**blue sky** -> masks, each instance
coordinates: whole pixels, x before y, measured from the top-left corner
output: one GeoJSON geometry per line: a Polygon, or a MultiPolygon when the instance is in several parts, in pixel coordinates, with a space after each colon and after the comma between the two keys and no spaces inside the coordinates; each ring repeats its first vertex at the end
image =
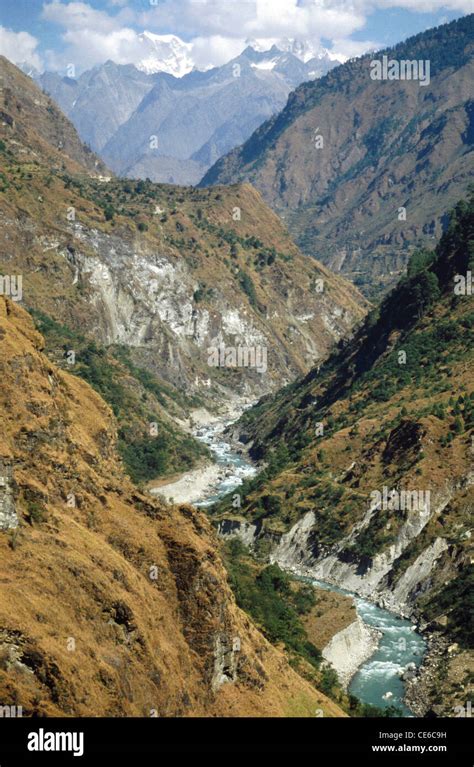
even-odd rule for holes
{"type": "Polygon", "coordinates": [[[474,0],[89,0],[85,2],[72,2],[68,0],[3,0],[0,11],[0,53],[17,62],[26,60],[40,68],[61,70],[72,61],[79,71],[110,58],[120,63],[132,63],[142,55],[138,35],[145,30],[160,34],[174,34],[193,45],[193,57],[199,67],[223,63],[239,53],[248,39],[257,39],[265,44],[285,36],[320,42],[342,56],[358,55],[369,49],[393,44],[411,35],[474,11],[474,0]]]}

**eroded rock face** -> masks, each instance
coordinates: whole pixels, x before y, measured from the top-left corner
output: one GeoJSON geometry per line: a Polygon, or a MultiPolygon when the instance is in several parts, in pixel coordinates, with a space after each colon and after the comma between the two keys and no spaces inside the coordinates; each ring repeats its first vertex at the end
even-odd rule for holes
{"type": "MultiPolygon", "coordinates": [[[[267,341],[262,332],[246,314],[244,307],[240,309],[229,306],[224,295],[216,293],[212,317],[207,307],[201,307],[194,302],[193,296],[199,284],[184,260],[177,260],[152,251],[136,247],[118,237],[112,237],[76,224],[73,237],[85,246],[75,251],[74,262],[80,277],[89,282],[92,289],[91,301],[96,311],[97,332],[105,344],[124,344],[131,347],[141,347],[151,363],[164,378],[193,388],[197,376],[202,382],[213,373],[207,365],[207,348],[235,342],[235,338],[249,346],[256,346],[267,341]]],[[[261,376],[249,370],[248,383],[263,384],[264,389],[270,388],[270,374],[261,376]]]]}
{"type": "Polygon", "coordinates": [[[408,567],[397,581],[391,593],[386,595],[386,601],[387,607],[400,605],[407,609],[413,603],[414,599],[423,588],[423,584],[429,585],[429,578],[432,572],[435,568],[438,560],[444,552],[448,550],[448,545],[445,539],[438,537],[431,544],[426,547],[416,559],[413,564],[408,567]]]}
{"type": "Polygon", "coordinates": [[[240,649],[240,637],[231,638],[224,634],[218,634],[215,641],[214,658],[214,668],[212,680],[212,689],[216,691],[227,682],[233,682],[237,681],[238,675],[238,661],[240,649]]]}
{"type": "Polygon", "coordinates": [[[13,494],[12,482],[13,474],[12,468],[10,462],[0,461],[0,530],[7,530],[16,528],[18,525],[18,521],[13,494]]]}
{"type": "Polygon", "coordinates": [[[317,516],[313,511],[307,512],[284,534],[270,536],[262,527],[240,520],[224,519],[219,522],[218,533],[223,537],[237,537],[246,545],[252,547],[259,538],[265,537],[271,544],[270,560],[277,563],[284,569],[335,585],[377,602],[383,607],[406,616],[416,613],[418,597],[443,582],[443,572],[450,579],[456,571],[456,565],[447,570],[443,570],[444,557],[449,555],[450,547],[446,538],[438,536],[428,539],[426,544],[409,565],[400,568],[396,565],[409,547],[416,543],[429,523],[441,517],[458,493],[464,493],[473,485],[474,475],[470,472],[467,476],[436,491],[430,497],[430,503],[423,507],[408,510],[404,522],[400,526],[394,542],[363,563],[364,557],[357,554],[358,536],[370,529],[378,510],[373,505],[353,524],[349,533],[341,538],[339,542],[330,548],[314,545],[314,535],[317,530],[317,516]]]}
{"type": "Polygon", "coordinates": [[[211,350],[226,348],[265,350],[265,361],[241,366],[231,388],[243,395],[258,396],[273,389],[282,381],[288,381],[310,362],[320,358],[331,339],[340,339],[352,322],[351,307],[344,309],[326,295],[303,290],[299,285],[277,294],[287,283],[280,284],[277,290],[267,281],[269,307],[265,311],[253,309],[229,282],[212,273],[212,303],[201,303],[194,300],[202,279],[202,271],[184,258],[176,258],[159,248],[87,227],[80,223],[71,223],[70,231],[74,239],[74,247],[63,248],[56,242],[44,243],[46,247],[56,249],[74,270],[74,279],[88,286],[93,331],[104,344],[123,344],[137,350],[162,377],[189,389],[204,389],[216,384],[225,388],[229,385],[221,370],[209,363],[211,350]],[[275,330],[274,323],[288,326],[283,335],[275,330]]]}
{"type": "Polygon", "coordinates": [[[246,545],[250,547],[253,545],[258,531],[257,525],[252,524],[239,520],[226,519],[219,522],[217,530],[219,535],[224,538],[238,538],[246,545]]]}
{"type": "Polygon", "coordinates": [[[359,617],[341,631],[334,635],[330,641],[324,648],[322,652],[323,658],[327,661],[336,669],[339,679],[346,689],[352,677],[358,669],[376,650],[381,633],[366,624],[359,617]]]}
{"type": "MultiPolygon", "coordinates": [[[[471,472],[467,477],[433,494],[429,506],[408,510],[405,522],[401,525],[394,542],[371,558],[370,563],[361,568],[361,558],[356,554],[358,536],[371,525],[371,521],[378,510],[371,506],[361,519],[353,525],[351,531],[329,550],[322,551],[312,545],[312,534],[316,524],[315,512],[308,512],[286,533],[280,536],[271,553],[271,560],[279,564],[282,568],[333,584],[378,602],[384,607],[407,616],[412,615],[416,609],[416,599],[436,583],[436,572],[443,554],[449,550],[449,545],[445,538],[436,537],[428,543],[410,565],[399,570],[393,578],[394,567],[399,559],[413,542],[417,540],[430,521],[440,516],[457,494],[473,485],[473,476],[471,472]],[[355,551],[352,557],[343,556],[348,547],[355,551]]],[[[245,542],[255,541],[257,531],[235,525],[235,534],[245,542]]],[[[220,525],[222,534],[229,534],[231,525],[222,521],[220,525]]]]}

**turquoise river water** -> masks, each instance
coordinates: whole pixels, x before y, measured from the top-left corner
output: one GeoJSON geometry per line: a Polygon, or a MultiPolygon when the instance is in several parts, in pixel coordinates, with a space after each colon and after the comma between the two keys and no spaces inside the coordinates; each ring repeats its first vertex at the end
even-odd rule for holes
{"type": "MultiPolygon", "coordinates": [[[[404,684],[401,675],[409,663],[419,667],[426,648],[426,642],[411,622],[396,615],[355,594],[348,592],[333,585],[314,580],[313,584],[325,590],[348,594],[353,598],[358,614],[365,623],[379,630],[382,634],[378,648],[368,660],[361,665],[349,684],[349,691],[362,701],[383,708],[394,706],[401,710],[404,716],[413,716],[404,702],[404,684]]],[[[237,488],[245,478],[255,475],[256,469],[244,456],[236,453],[231,445],[224,437],[223,430],[227,424],[221,422],[213,425],[200,428],[196,436],[208,445],[213,452],[218,463],[225,467],[225,476],[210,495],[203,498],[196,505],[204,507],[210,505],[227,493],[237,488]]]]}

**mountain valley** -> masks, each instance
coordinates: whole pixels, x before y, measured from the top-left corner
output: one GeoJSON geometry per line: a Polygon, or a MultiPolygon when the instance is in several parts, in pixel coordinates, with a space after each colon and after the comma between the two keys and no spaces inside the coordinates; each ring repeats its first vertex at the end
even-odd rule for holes
{"type": "Polygon", "coordinates": [[[215,524],[225,537],[239,537],[258,556],[294,573],[329,583],[366,597],[399,614],[416,619],[437,647],[441,639],[443,649],[425,696],[424,714],[431,705],[437,715],[450,715],[472,691],[473,637],[471,529],[474,473],[473,448],[473,308],[469,280],[473,265],[474,197],[455,206],[448,227],[435,251],[415,251],[409,263],[408,274],[369,316],[351,341],[304,377],[247,411],[233,429],[255,458],[265,463],[262,473],[239,488],[239,505],[231,495],[211,509],[215,524]],[[456,667],[455,681],[449,678],[456,667]]]}
{"type": "Polygon", "coordinates": [[[140,472],[143,479],[188,468],[204,451],[188,434],[189,411],[194,407],[217,409],[236,398],[253,399],[309,368],[364,315],[367,305],[356,289],[300,254],[279,221],[250,186],[202,191],[115,178],[80,142],[72,126],[26,76],[3,59],[2,198],[0,205],[2,262],[10,275],[23,275],[23,301],[37,316],[55,362],[82,375],[100,391],[122,420],[123,443],[134,443],[136,455],[128,455],[132,468],[145,457],[149,423],[158,424],[158,436],[168,443],[172,458],[164,470],[162,455],[151,456],[150,470],[140,472]],[[225,347],[265,351],[265,366],[213,366],[212,352],[225,347]]]}
{"type": "Polygon", "coordinates": [[[377,299],[396,283],[405,270],[412,247],[433,245],[445,227],[444,215],[465,193],[474,173],[472,83],[474,75],[474,14],[453,22],[422,33],[396,46],[346,62],[318,80],[300,85],[291,95],[285,108],[257,129],[245,143],[217,161],[201,181],[202,186],[249,180],[282,218],[303,251],[353,280],[370,298],[377,299]],[[430,80],[425,85],[417,78],[373,80],[373,61],[382,62],[384,56],[396,62],[428,62],[430,80]]]}
{"type": "Polygon", "coordinates": [[[156,64],[139,68],[132,65],[119,65],[109,61],[81,74],[77,79],[49,72],[32,74],[42,89],[52,97],[74,124],[81,137],[119,175],[181,185],[197,184],[207,170],[219,157],[246,140],[261,123],[284,107],[290,91],[302,82],[323,75],[338,63],[323,51],[312,57],[312,53],[284,41],[267,51],[258,50],[250,45],[238,56],[222,66],[203,71],[175,66],[167,67],[158,60],[156,64]]]}
{"type": "MultiPolygon", "coordinates": [[[[173,34],[140,33],[137,66],[108,61],[73,77],[16,66],[0,55],[0,358],[3,438],[0,453],[0,547],[2,551],[0,617],[0,711],[20,707],[26,717],[365,717],[468,717],[474,688],[473,561],[474,408],[472,275],[474,268],[473,64],[474,13],[343,64],[319,42],[277,37],[273,47],[251,38],[240,55],[217,67],[197,68],[194,45],[173,34]],[[424,75],[400,81],[403,61],[424,75]],[[385,75],[389,60],[398,67],[394,78],[385,75]]],[[[84,4],[74,4],[75,18],[83,18],[84,4]]]]}

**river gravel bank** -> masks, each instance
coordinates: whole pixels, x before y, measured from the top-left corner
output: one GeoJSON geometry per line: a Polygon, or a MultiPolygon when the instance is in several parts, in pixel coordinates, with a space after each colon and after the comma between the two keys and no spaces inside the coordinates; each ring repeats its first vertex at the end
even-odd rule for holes
{"type": "Polygon", "coordinates": [[[198,468],[194,469],[184,474],[176,481],[150,488],[149,492],[156,497],[160,497],[169,502],[180,503],[197,503],[205,496],[213,494],[216,490],[218,484],[223,478],[222,466],[218,464],[211,464],[198,468]]]}
{"type": "Polygon", "coordinates": [[[424,717],[432,707],[433,688],[439,675],[442,666],[445,661],[446,653],[449,642],[438,633],[430,633],[424,632],[424,636],[428,643],[428,647],[421,664],[413,673],[408,673],[404,679],[405,683],[405,702],[415,716],[424,717]]]}
{"type": "Polygon", "coordinates": [[[190,503],[203,506],[208,505],[225,493],[239,486],[246,477],[253,476],[257,470],[249,461],[239,456],[243,451],[241,446],[234,444],[229,436],[224,434],[225,429],[239,418],[240,416],[252,403],[246,400],[238,400],[230,403],[224,415],[213,415],[204,409],[192,411],[190,430],[194,437],[207,445],[210,449],[215,461],[193,469],[170,482],[149,487],[149,492],[153,495],[175,503],[190,503]]]}

